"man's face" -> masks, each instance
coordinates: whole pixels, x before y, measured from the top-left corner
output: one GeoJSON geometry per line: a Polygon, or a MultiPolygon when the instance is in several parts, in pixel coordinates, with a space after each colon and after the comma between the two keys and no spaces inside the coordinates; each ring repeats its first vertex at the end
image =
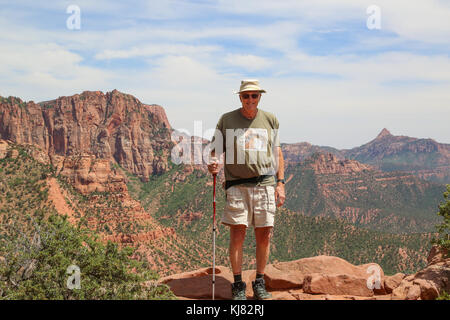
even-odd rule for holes
{"type": "Polygon", "coordinates": [[[247,111],[251,111],[249,112],[256,110],[261,97],[261,93],[257,91],[247,91],[240,93],[240,98],[242,105],[242,107],[247,111]]]}

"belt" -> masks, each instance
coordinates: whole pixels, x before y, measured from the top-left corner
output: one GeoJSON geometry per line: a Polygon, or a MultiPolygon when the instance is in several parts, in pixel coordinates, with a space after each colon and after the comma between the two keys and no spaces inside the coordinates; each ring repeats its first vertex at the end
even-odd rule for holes
{"type": "Polygon", "coordinates": [[[265,178],[270,177],[272,176],[270,175],[262,175],[254,177],[242,179],[232,180],[227,180],[225,183],[225,189],[227,189],[232,186],[241,184],[250,183],[257,183],[262,182],[265,178]]]}

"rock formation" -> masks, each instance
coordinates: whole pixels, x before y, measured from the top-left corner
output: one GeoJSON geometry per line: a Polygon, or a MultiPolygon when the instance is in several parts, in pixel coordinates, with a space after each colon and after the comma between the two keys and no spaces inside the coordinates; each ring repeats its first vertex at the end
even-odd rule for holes
{"type": "MultiPolygon", "coordinates": [[[[17,98],[2,98],[0,102],[0,138],[19,144],[31,144],[39,147],[48,155],[51,162],[60,169],[62,174],[68,176],[78,190],[84,193],[107,190],[109,186],[120,179],[110,167],[110,163],[117,164],[126,170],[135,174],[144,180],[148,180],[149,176],[167,171],[168,159],[172,144],[170,137],[171,129],[163,108],[159,106],[143,104],[134,97],[115,90],[107,93],[86,91],[82,93],[37,104],[31,101],[26,103],[17,98]]],[[[113,186],[113,190],[121,187],[113,186]]]]}
{"type": "MultiPolygon", "coordinates": [[[[385,276],[379,264],[372,263],[356,266],[338,257],[326,256],[319,256],[301,259],[294,261],[271,264],[266,267],[265,278],[267,288],[272,294],[274,300],[405,300],[409,299],[420,300],[434,299],[445,290],[449,293],[450,287],[450,258],[444,258],[442,253],[434,247],[430,254],[428,267],[410,276],[399,273],[392,276],[385,276]]],[[[180,299],[210,299],[212,292],[212,268],[204,268],[195,271],[168,276],[160,279],[160,283],[167,284],[180,299]]],[[[216,299],[231,299],[231,285],[233,278],[231,269],[219,265],[216,269],[216,299]]],[[[256,270],[245,270],[243,274],[243,279],[247,284],[246,298],[251,299],[253,295],[251,286],[256,274],[256,270]]]]}
{"type": "Polygon", "coordinates": [[[392,292],[392,296],[410,300],[432,300],[439,296],[443,291],[450,292],[450,258],[448,258],[448,252],[436,246],[434,246],[431,250],[427,260],[428,263],[427,267],[413,275],[405,276],[396,288],[392,292]]]}
{"type": "Polygon", "coordinates": [[[0,140],[0,159],[2,159],[6,157],[8,148],[8,143],[6,141],[0,140]]]}
{"type": "Polygon", "coordinates": [[[49,199],[59,214],[67,215],[72,223],[78,223],[83,216],[87,221],[87,225],[98,233],[104,241],[110,240],[125,245],[132,245],[147,256],[154,254],[148,248],[149,243],[155,244],[163,238],[176,239],[175,229],[163,227],[156,222],[151,215],[142,208],[141,204],[130,197],[127,189],[125,171],[135,174],[145,181],[152,175],[164,173],[168,168],[168,159],[173,143],[170,138],[171,128],[163,108],[157,105],[145,105],[132,96],[115,90],[107,93],[86,91],[80,94],[39,103],[31,101],[26,103],[16,97],[0,98],[0,159],[5,157],[10,153],[19,152],[12,145],[19,145],[36,160],[45,164],[52,164],[56,171],[56,176],[66,182],[85,197],[81,198],[60,187],[59,181],[53,177],[48,177],[49,199]]]}
{"type": "Polygon", "coordinates": [[[365,170],[374,170],[371,166],[363,164],[357,161],[347,159],[343,160],[339,160],[334,154],[330,153],[325,154],[323,153],[316,153],[306,160],[307,166],[313,169],[316,174],[349,174],[361,172],[365,170]]]}

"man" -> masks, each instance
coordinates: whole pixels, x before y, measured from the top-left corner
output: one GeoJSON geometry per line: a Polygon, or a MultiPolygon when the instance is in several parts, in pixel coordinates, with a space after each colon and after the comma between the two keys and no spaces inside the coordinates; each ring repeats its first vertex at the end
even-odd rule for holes
{"type": "Polygon", "coordinates": [[[245,291],[247,286],[242,280],[242,266],[243,246],[247,227],[253,226],[256,240],[256,278],[252,285],[256,299],[267,299],[272,297],[265,288],[264,273],[268,259],[271,233],[273,227],[276,208],[282,206],[285,200],[284,162],[278,136],[279,123],[275,115],[257,108],[261,98],[265,90],[261,89],[257,80],[243,80],[238,92],[242,106],[240,108],[222,115],[216,127],[216,133],[211,144],[213,150],[211,154],[214,160],[208,165],[209,172],[216,175],[220,170],[220,164],[215,156],[223,156],[225,163],[224,171],[225,175],[226,204],[222,219],[222,223],[230,227],[230,237],[229,256],[234,278],[232,286],[232,295],[235,300],[246,299],[245,291]]]}

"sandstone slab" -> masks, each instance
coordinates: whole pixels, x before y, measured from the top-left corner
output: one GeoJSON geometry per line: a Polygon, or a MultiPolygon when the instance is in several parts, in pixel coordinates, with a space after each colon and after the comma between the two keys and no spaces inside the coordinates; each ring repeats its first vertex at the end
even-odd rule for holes
{"type": "Polygon", "coordinates": [[[315,294],[346,295],[370,297],[374,295],[374,291],[367,286],[367,279],[347,274],[322,274],[314,273],[314,274],[306,276],[303,287],[304,293],[315,294]]]}
{"type": "MultiPolygon", "coordinates": [[[[204,268],[193,272],[183,273],[162,278],[159,282],[168,285],[176,296],[181,296],[185,298],[196,299],[212,299],[212,268],[204,268]]],[[[216,282],[215,285],[215,299],[231,299],[231,284],[233,280],[232,272],[227,267],[217,266],[215,273],[216,282]]]]}

